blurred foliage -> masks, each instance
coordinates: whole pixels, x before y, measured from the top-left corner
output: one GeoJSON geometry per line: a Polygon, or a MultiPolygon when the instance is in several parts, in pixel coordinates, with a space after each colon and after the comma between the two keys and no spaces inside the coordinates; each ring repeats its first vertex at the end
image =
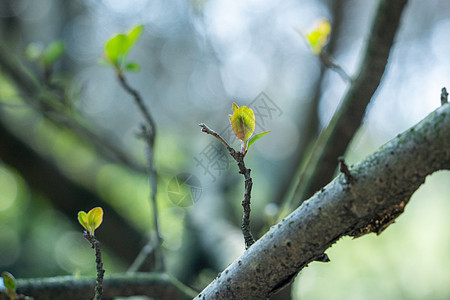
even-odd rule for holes
{"type": "Polygon", "coordinates": [[[25,50],[25,57],[31,61],[37,61],[45,68],[50,68],[56,60],[62,56],[65,52],[65,46],[62,40],[58,40],[50,43],[47,47],[43,48],[41,44],[37,43],[32,43],[27,46],[25,50]]]}
{"type": "Polygon", "coordinates": [[[133,62],[127,62],[126,59],[128,53],[133,47],[141,35],[144,27],[142,24],[133,28],[127,33],[121,33],[116,35],[106,42],[104,53],[106,62],[112,65],[118,72],[122,72],[124,69],[128,71],[139,71],[140,67],[137,63],[133,62]]]}

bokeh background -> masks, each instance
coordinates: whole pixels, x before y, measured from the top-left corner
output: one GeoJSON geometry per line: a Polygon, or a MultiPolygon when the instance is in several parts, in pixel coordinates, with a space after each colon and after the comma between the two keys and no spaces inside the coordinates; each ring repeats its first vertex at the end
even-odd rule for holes
{"type": "MultiPolygon", "coordinates": [[[[0,66],[0,116],[8,128],[73,181],[97,194],[144,235],[152,231],[151,211],[148,199],[149,190],[145,171],[145,144],[136,137],[142,119],[131,99],[120,87],[112,69],[98,64],[105,41],[118,32],[123,32],[138,24],[145,24],[144,33],[128,58],[141,64],[141,72],[127,74],[130,84],[139,90],[152,113],[159,129],[155,151],[159,185],[158,198],[163,244],[169,271],[186,283],[200,289],[244,251],[239,225],[241,216],[242,179],[231,159],[219,168],[214,163],[226,156],[209,137],[201,133],[197,124],[203,122],[218,131],[227,131],[232,102],[260,109],[259,128],[273,131],[252,147],[246,159],[253,175],[252,224],[259,236],[272,225],[292,174],[296,153],[305,147],[308,131],[318,133],[329,122],[349,84],[331,70],[321,71],[321,62],[312,53],[298,31],[307,32],[323,17],[339,24],[339,32],[333,32],[335,61],[352,76],[357,69],[378,1],[293,1],[256,1],[195,0],[187,1],[137,0],[62,1],[50,0],[1,0],[0,5],[0,39],[24,67],[41,77],[39,66],[25,60],[25,48],[31,44],[44,46],[56,40],[63,40],[67,53],[54,65],[54,77],[66,90],[74,116],[116,147],[134,163],[128,165],[104,160],[87,141],[82,141],[71,132],[49,121],[22,100],[22,92],[10,82],[0,66]],[[261,106],[263,102],[275,109],[272,114],[261,106]],[[318,89],[321,96],[318,103],[313,100],[318,89]],[[189,185],[179,187],[180,181],[189,185]]],[[[450,175],[444,171],[432,175],[414,195],[404,214],[380,236],[370,235],[354,240],[343,238],[328,251],[330,264],[314,263],[302,271],[293,286],[293,299],[450,299],[450,175]]],[[[450,2],[444,0],[412,1],[407,6],[382,82],[373,98],[361,127],[346,154],[347,163],[353,164],[373,153],[380,146],[440,106],[440,89],[450,83],[450,2]]],[[[31,188],[14,168],[3,163],[0,157],[0,270],[7,270],[20,278],[74,274],[95,275],[92,250],[83,238],[75,215],[67,216],[41,192],[31,188]]],[[[119,243],[105,246],[105,267],[108,273],[125,271],[129,264],[116,254],[113,247],[128,247],[119,243]]]]}

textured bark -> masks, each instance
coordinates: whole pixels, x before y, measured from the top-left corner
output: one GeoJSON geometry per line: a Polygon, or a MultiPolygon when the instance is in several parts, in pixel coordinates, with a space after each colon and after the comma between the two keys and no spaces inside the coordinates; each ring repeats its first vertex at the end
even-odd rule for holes
{"type": "MultiPolygon", "coordinates": [[[[195,292],[167,274],[137,273],[129,275],[118,275],[105,278],[103,285],[103,299],[111,299],[115,297],[125,297],[141,295],[164,300],[184,300],[191,299],[195,296],[195,292]]],[[[18,293],[30,296],[37,300],[69,300],[92,299],[94,295],[95,278],[75,278],[71,276],[61,277],[22,280],[18,280],[18,293]]],[[[0,300],[8,300],[5,294],[0,293],[0,300]]]]}
{"type": "Polygon", "coordinates": [[[391,224],[403,211],[413,193],[424,183],[426,176],[436,171],[450,168],[450,105],[446,104],[431,114],[421,122],[384,145],[374,154],[350,169],[355,182],[349,183],[343,173],[339,176],[269,231],[240,257],[217,277],[196,299],[264,299],[289,282],[309,263],[320,257],[326,250],[341,237],[346,235],[357,237],[372,232],[379,234],[391,224]]]}

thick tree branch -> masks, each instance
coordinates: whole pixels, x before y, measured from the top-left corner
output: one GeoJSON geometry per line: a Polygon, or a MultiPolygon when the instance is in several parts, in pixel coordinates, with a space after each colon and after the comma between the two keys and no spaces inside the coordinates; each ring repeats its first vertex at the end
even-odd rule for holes
{"type": "Polygon", "coordinates": [[[362,122],[366,108],[379,85],[387,63],[390,50],[393,44],[395,35],[398,29],[402,12],[408,0],[381,0],[378,7],[372,26],[371,33],[361,65],[353,82],[340,107],[332,119],[329,125],[320,136],[305,163],[300,167],[299,176],[294,182],[295,187],[288,205],[291,210],[310,196],[324,185],[331,179],[336,168],[336,162],[338,157],[344,154],[352,138],[362,122]]]}
{"type": "Polygon", "coordinates": [[[418,124],[398,136],[383,146],[374,154],[349,170],[354,179],[354,183],[349,183],[343,173],[317,193],[277,225],[273,227],[238,259],[219,275],[196,299],[265,299],[289,282],[304,267],[319,257],[342,236],[348,235],[356,237],[372,232],[379,234],[389,226],[403,211],[411,196],[424,182],[426,177],[437,170],[450,170],[450,105],[446,104],[439,108],[418,124]]]}
{"type": "MultiPolygon", "coordinates": [[[[116,297],[127,297],[139,295],[165,300],[187,300],[195,297],[195,292],[178,281],[169,275],[161,273],[136,273],[131,275],[126,275],[120,274],[104,278],[103,284],[103,299],[112,299],[116,297]]],[[[75,278],[71,276],[58,277],[35,279],[18,279],[18,293],[30,296],[37,300],[69,300],[92,299],[94,295],[95,278],[75,278]]],[[[8,300],[5,294],[0,293],[0,300],[8,300]]]]}

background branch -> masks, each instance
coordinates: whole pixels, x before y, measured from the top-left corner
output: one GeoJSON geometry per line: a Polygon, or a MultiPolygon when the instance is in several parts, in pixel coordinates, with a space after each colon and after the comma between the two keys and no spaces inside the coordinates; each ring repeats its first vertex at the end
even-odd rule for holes
{"type": "Polygon", "coordinates": [[[390,50],[393,44],[395,35],[398,29],[402,12],[407,2],[406,0],[380,0],[370,33],[371,32],[366,48],[365,53],[356,77],[353,81],[349,90],[327,128],[322,132],[305,161],[299,168],[299,175],[294,181],[293,191],[287,200],[289,210],[297,206],[328,182],[332,177],[336,168],[337,158],[343,155],[351,140],[361,123],[367,106],[379,85],[387,63],[390,50]]]}
{"type": "Polygon", "coordinates": [[[146,262],[141,258],[147,254],[151,254],[147,250],[149,245],[150,246],[154,247],[154,264],[153,269],[156,271],[164,270],[164,260],[161,247],[162,241],[159,228],[158,211],[156,195],[157,195],[157,173],[155,167],[155,163],[154,148],[157,131],[155,122],[144,102],[139,92],[130,86],[122,72],[118,72],[118,78],[121,85],[132,97],[135,103],[138,107],[146,122],[142,129],[141,135],[147,143],[147,162],[148,166],[147,171],[149,179],[149,183],[151,192],[150,197],[150,204],[152,208],[153,218],[153,222],[155,237],[155,242],[150,241],[141,251],[137,259],[132,265],[133,269],[140,268],[139,261],[146,262]]]}
{"type": "Polygon", "coordinates": [[[357,164],[350,171],[355,181],[352,185],[348,183],[343,173],[268,232],[223,272],[206,288],[195,299],[264,299],[291,281],[293,277],[309,263],[322,256],[325,251],[342,236],[347,235],[357,237],[372,232],[379,234],[389,226],[403,211],[411,196],[424,182],[426,177],[437,170],[450,170],[450,105],[443,105],[418,124],[398,136],[383,146],[373,155],[357,164]]]}
{"type": "MultiPolygon", "coordinates": [[[[136,273],[130,275],[118,274],[111,276],[105,277],[103,284],[104,289],[103,294],[103,299],[112,299],[116,297],[127,297],[139,295],[165,300],[185,300],[192,299],[196,293],[191,289],[169,275],[158,273],[136,273]]],[[[37,300],[69,300],[92,299],[94,292],[95,278],[75,278],[72,276],[63,276],[59,277],[31,279],[17,279],[19,293],[32,297],[37,300]]],[[[0,300],[10,300],[2,293],[0,293],[0,300]]]]}

